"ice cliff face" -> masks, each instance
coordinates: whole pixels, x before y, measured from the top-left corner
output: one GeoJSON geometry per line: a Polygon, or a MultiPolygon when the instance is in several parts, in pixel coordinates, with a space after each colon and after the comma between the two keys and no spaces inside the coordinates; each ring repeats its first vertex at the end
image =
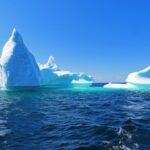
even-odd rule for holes
{"type": "Polygon", "coordinates": [[[1,57],[0,62],[1,66],[0,77],[0,85],[3,87],[7,87],[26,86],[38,86],[39,84],[39,79],[40,73],[39,68],[35,60],[34,56],[30,53],[25,45],[21,36],[16,30],[17,29],[13,29],[11,36],[4,46],[3,48],[1,57]]]}

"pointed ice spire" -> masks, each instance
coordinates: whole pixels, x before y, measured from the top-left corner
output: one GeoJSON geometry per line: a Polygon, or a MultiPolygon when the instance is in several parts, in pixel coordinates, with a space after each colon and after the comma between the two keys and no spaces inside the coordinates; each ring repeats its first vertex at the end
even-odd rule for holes
{"type": "Polygon", "coordinates": [[[53,56],[49,56],[48,60],[46,64],[46,66],[50,67],[52,69],[57,70],[58,68],[58,67],[55,62],[55,60],[53,56]]]}
{"type": "Polygon", "coordinates": [[[16,29],[17,28],[13,28],[13,29],[12,33],[9,39],[10,41],[22,43],[23,41],[23,40],[20,34],[16,29]]]}
{"type": "Polygon", "coordinates": [[[50,69],[54,71],[59,70],[57,65],[53,56],[49,56],[48,61],[44,64],[39,64],[41,63],[38,64],[40,69],[50,69]]]}
{"type": "Polygon", "coordinates": [[[53,56],[49,56],[47,63],[47,65],[51,65],[50,66],[54,64],[55,64],[55,60],[53,56]]]}
{"type": "Polygon", "coordinates": [[[17,31],[15,27],[14,27],[12,31],[12,32],[14,35],[17,31]]]}
{"type": "Polygon", "coordinates": [[[34,57],[29,51],[25,45],[19,32],[17,32],[15,28],[14,28],[11,35],[9,39],[4,46],[2,51],[1,62],[0,62],[4,71],[3,80],[4,81],[2,86],[34,86],[39,84],[39,69],[34,57]]]}
{"type": "Polygon", "coordinates": [[[20,48],[16,48],[20,45],[23,45],[24,48],[25,46],[23,42],[23,40],[19,32],[16,32],[18,31],[14,28],[12,32],[10,37],[9,38],[9,39],[5,44],[2,51],[1,62],[2,65],[6,63],[8,59],[12,54],[13,53],[15,52],[16,54],[16,51],[20,51],[20,48]]]}

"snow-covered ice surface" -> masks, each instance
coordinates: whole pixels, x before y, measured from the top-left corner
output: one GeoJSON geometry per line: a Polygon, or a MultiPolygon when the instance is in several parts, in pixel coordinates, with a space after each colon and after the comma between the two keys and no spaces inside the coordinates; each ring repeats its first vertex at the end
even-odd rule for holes
{"type": "Polygon", "coordinates": [[[34,56],[30,53],[25,45],[21,36],[16,30],[14,28],[11,36],[4,46],[2,52],[2,53],[0,61],[1,66],[0,69],[0,86],[3,87],[7,87],[26,86],[38,86],[39,84],[39,79],[40,73],[39,68],[35,60],[34,56]]]}
{"type": "Polygon", "coordinates": [[[69,86],[73,86],[75,80],[77,84],[81,84],[80,80],[81,80],[85,83],[91,83],[95,80],[92,77],[87,75],[83,73],[73,73],[69,71],[60,70],[55,62],[55,60],[53,56],[49,57],[47,62],[44,64],[37,63],[34,57],[29,51],[25,45],[21,36],[16,30],[17,29],[13,29],[13,31],[9,39],[6,43],[3,48],[2,53],[0,60],[0,87],[15,87],[44,86],[54,85],[69,86]]]}

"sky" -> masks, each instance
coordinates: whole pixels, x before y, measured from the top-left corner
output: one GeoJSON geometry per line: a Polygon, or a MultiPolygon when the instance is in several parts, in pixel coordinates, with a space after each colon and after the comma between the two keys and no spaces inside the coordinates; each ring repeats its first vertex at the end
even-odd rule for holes
{"type": "Polygon", "coordinates": [[[28,49],[33,53],[39,63],[45,63],[50,55],[53,55],[59,67],[64,70],[68,70],[76,72],[84,72],[93,76],[100,82],[113,81],[124,81],[129,73],[139,70],[150,65],[150,0],[19,0],[0,0],[0,52],[1,52],[4,44],[9,37],[14,27],[20,32],[28,49]]]}

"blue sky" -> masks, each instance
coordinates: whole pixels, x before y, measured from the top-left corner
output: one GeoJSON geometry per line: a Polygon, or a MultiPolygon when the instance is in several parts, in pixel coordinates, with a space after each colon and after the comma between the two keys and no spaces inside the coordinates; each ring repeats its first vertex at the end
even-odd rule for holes
{"type": "Polygon", "coordinates": [[[49,55],[53,55],[55,58],[58,65],[63,69],[74,71],[81,71],[92,75],[100,81],[124,81],[128,73],[138,70],[150,65],[150,1],[146,0],[71,0],[0,0],[0,49],[2,49],[3,45],[8,38],[14,26],[22,35],[25,43],[29,49],[35,56],[39,62],[43,63],[47,61],[49,55]]]}

